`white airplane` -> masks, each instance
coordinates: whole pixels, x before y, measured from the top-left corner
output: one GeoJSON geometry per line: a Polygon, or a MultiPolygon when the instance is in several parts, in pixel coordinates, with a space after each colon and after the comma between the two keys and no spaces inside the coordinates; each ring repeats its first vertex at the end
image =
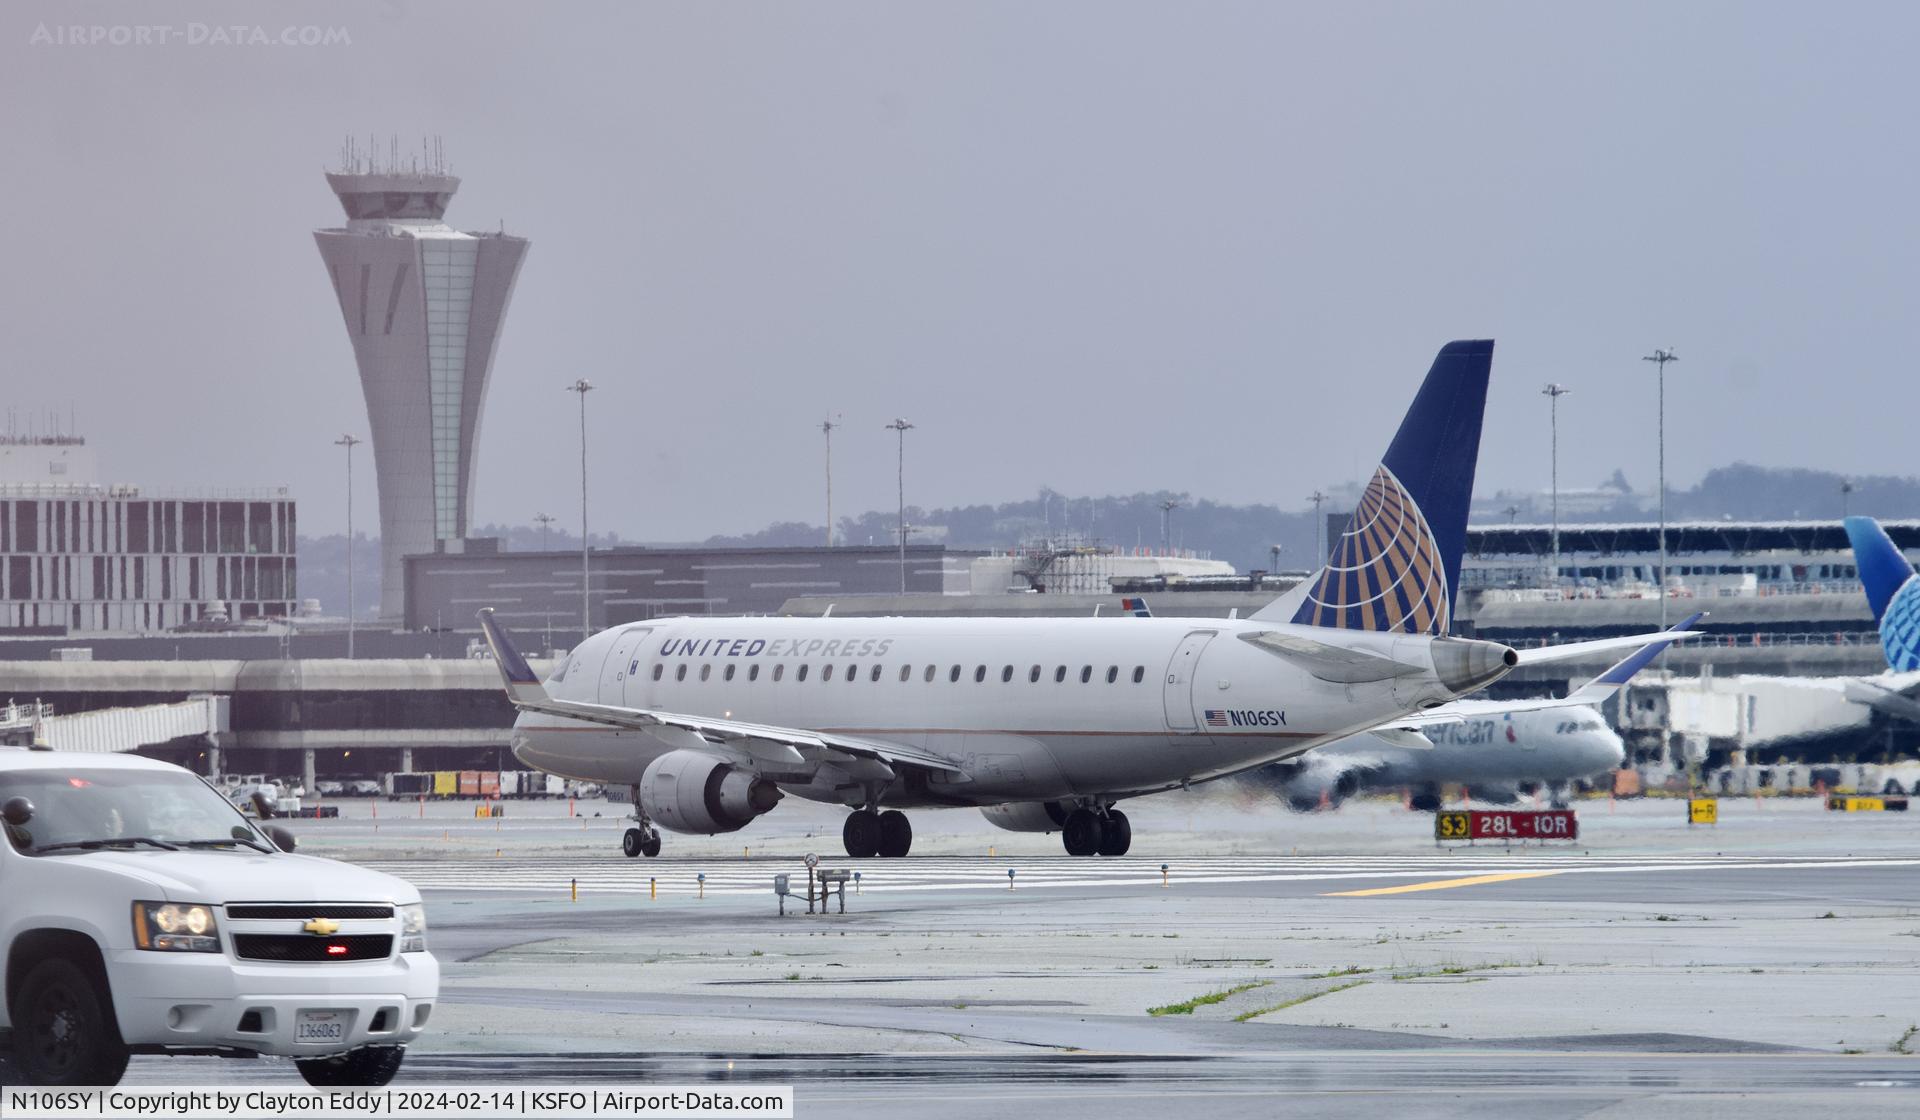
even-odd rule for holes
{"type": "MultiPolygon", "coordinates": [[[[1411,789],[1411,807],[1424,812],[1439,809],[1441,786],[1462,785],[1481,801],[1513,801],[1525,786],[1545,786],[1559,805],[1570,783],[1619,768],[1626,754],[1623,741],[1594,708],[1617,693],[1629,679],[1677,639],[1663,637],[1617,663],[1567,697],[1564,707],[1514,711],[1497,703],[1463,702],[1447,707],[1456,719],[1426,723],[1418,728],[1425,746],[1365,733],[1318,748],[1298,759],[1265,768],[1250,777],[1274,785],[1296,811],[1337,807],[1343,799],[1364,791],[1411,789]]],[[[1676,634],[1689,633],[1706,612],[1697,612],[1673,628],[1676,634]]]]}
{"type": "MultiPolygon", "coordinates": [[[[627,856],[660,852],[659,829],[709,835],[739,830],[788,794],[849,807],[842,840],[850,857],[905,856],[913,836],[904,808],[973,807],[1012,831],[1061,831],[1067,853],[1122,855],[1132,833],[1119,801],[1264,766],[1350,734],[1402,722],[1484,687],[1519,665],[1651,640],[1652,635],[1517,652],[1502,644],[1446,636],[1460,561],[1493,345],[1469,340],[1442,348],[1326,569],[1247,619],[673,618],[617,626],[585,639],[543,685],[486,609],[480,621],[518,715],[511,748],[524,764],[574,779],[632,785],[637,819],[622,840],[627,856]]],[[[1511,708],[1559,706],[1563,700],[1516,702],[1511,708]]]]}

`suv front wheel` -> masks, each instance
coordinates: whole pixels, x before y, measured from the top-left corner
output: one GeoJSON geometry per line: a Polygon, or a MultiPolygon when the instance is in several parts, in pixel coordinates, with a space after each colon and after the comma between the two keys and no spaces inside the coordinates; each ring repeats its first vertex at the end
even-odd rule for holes
{"type": "Polygon", "coordinates": [[[66,959],[47,959],[33,966],[23,981],[11,1012],[14,1029],[15,1058],[26,1081],[38,1085],[116,1085],[128,1065],[128,1051],[117,1030],[106,991],[83,968],[66,959]]]}
{"type": "Polygon", "coordinates": [[[369,1046],[330,1058],[296,1060],[296,1064],[303,1078],[311,1085],[319,1087],[342,1086],[378,1086],[388,1084],[398,1071],[404,1059],[405,1047],[396,1046],[369,1046]]]}

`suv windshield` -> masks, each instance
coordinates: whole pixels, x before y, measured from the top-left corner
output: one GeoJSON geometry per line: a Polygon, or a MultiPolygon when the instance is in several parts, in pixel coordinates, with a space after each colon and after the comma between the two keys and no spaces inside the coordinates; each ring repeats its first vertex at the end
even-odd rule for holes
{"type": "Polygon", "coordinates": [[[268,851],[269,845],[225,798],[190,773],[123,769],[80,769],[64,771],[0,771],[0,805],[15,797],[26,797],[34,806],[33,818],[24,826],[6,825],[6,832],[16,848],[26,851],[124,845],[147,847],[244,845],[268,851]]]}

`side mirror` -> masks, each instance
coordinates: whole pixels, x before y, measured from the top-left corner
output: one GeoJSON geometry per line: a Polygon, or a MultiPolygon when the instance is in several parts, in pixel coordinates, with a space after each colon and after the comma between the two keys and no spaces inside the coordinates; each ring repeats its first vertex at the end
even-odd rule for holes
{"type": "Polygon", "coordinates": [[[282,852],[293,852],[296,847],[296,840],[294,835],[286,828],[276,825],[265,826],[265,831],[269,837],[282,852]]]}
{"type": "Polygon", "coordinates": [[[31,801],[24,797],[17,796],[7,800],[0,808],[0,819],[4,819],[5,823],[17,827],[23,827],[29,823],[35,814],[35,808],[31,801]]]}
{"type": "Polygon", "coordinates": [[[251,796],[251,802],[255,808],[257,817],[262,820],[272,819],[275,815],[273,804],[266,794],[256,790],[251,796]]]}

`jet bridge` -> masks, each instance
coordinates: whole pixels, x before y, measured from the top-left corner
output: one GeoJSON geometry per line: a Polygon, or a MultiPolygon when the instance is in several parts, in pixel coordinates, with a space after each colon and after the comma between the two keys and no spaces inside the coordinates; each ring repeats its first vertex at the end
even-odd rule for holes
{"type": "Polygon", "coordinates": [[[181,702],[105,709],[61,715],[55,713],[53,704],[10,702],[0,710],[0,743],[88,753],[123,753],[184,738],[204,737],[213,748],[221,744],[231,729],[231,698],[225,695],[196,694],[181,702]]]}

